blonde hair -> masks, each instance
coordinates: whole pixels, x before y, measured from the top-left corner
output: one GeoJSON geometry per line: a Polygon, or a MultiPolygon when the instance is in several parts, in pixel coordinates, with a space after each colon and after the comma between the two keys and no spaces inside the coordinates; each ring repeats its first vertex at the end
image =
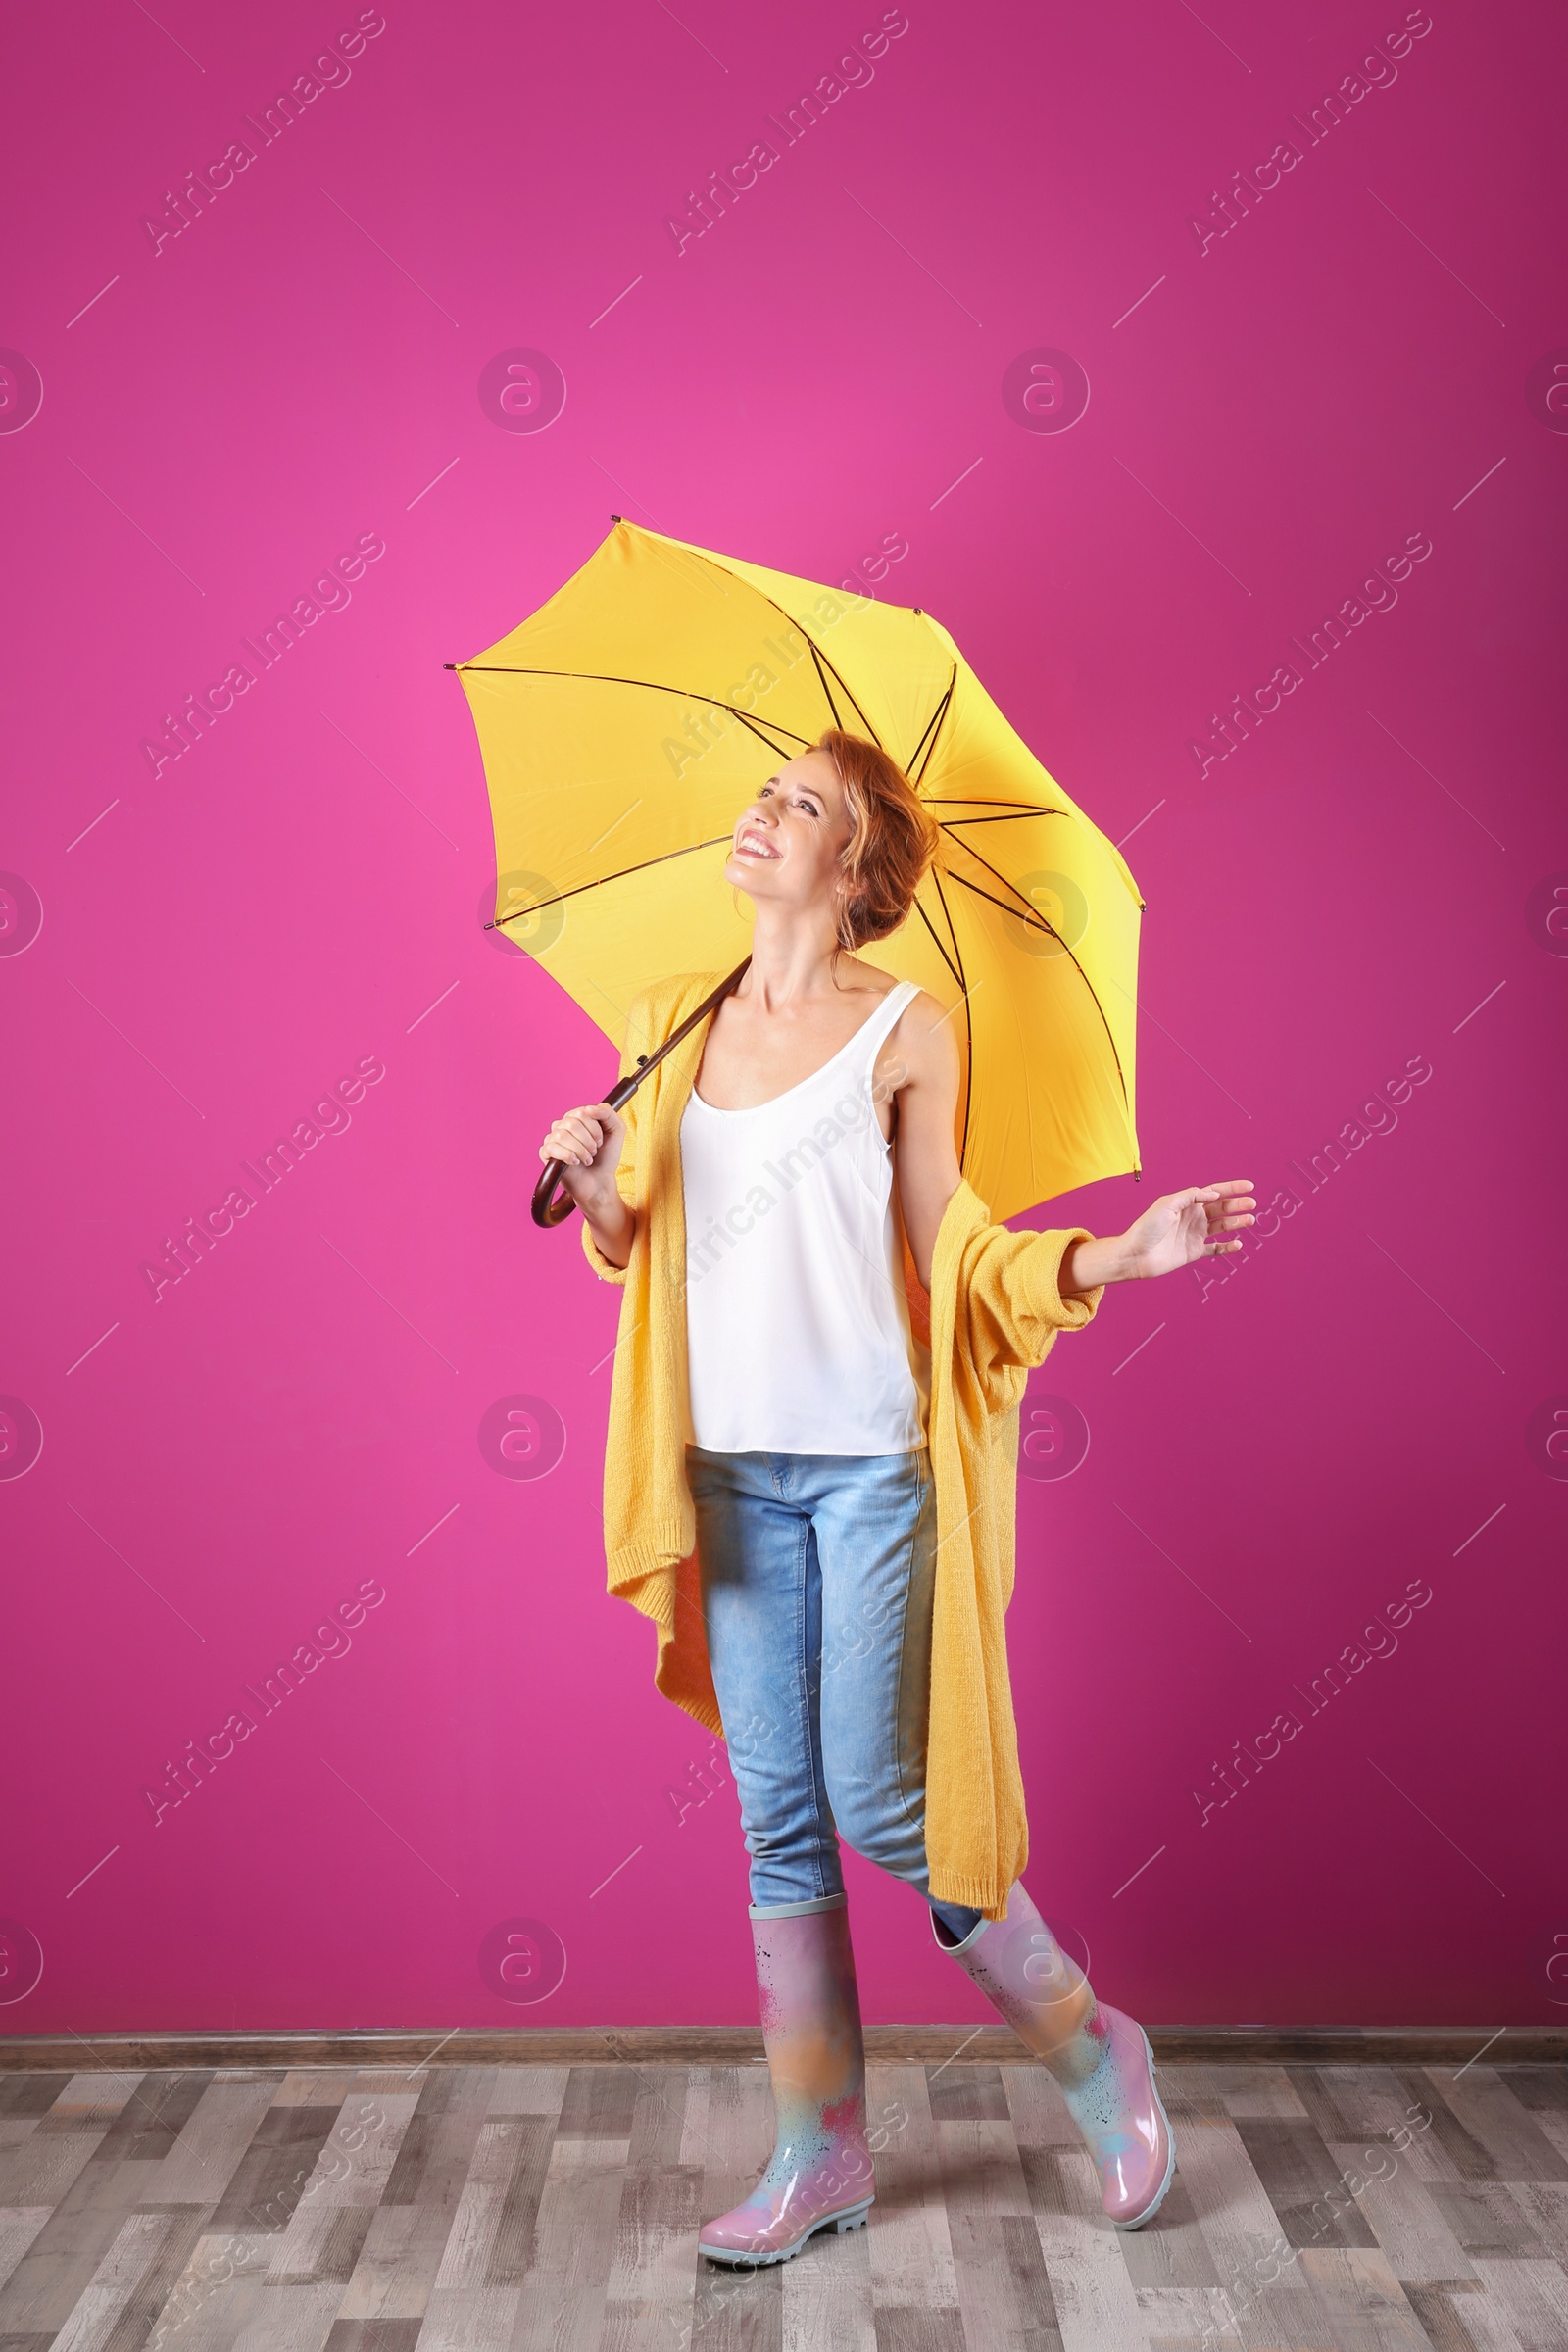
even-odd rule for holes
{"type": "Polygon", "coordinates": [[[838,948],[848,952],[892,933],[906,919],[925,872],[940,859],[942,837],[938,825],[898,763],[876,744],[837,729],[825,731],[814,747],[830,758],[844,792],[853,828],[842,855],[835,893],[838,948]]]}

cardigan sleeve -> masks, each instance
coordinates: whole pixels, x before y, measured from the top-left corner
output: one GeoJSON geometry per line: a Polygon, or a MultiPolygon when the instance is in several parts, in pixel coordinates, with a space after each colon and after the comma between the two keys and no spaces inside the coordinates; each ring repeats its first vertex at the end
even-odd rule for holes
{"type": "Polygon", "coordinates": [[[1061,1263],[1071,1242],[1093,1238],[1086,1228],[1016,1233],[1004,1226],[986,1224],[973,1233],[965,1252],[962,1285],[970,1352],[977,1369],[986,1372],[1004,1366],[1036,1367],[1045,1359],[1058,1332],[1083,1330],[1096,1313],[1105,1286],[1063,1297],[1058,1286],[1061,1263]]]}

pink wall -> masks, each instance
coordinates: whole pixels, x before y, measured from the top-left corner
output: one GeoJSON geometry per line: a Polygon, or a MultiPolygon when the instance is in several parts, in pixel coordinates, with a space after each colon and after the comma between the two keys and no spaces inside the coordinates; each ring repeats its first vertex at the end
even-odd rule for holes
{"type": "MultiPolygon", "coordinates": [[[[212,10],[35,12],[31,71],[13,79],[1,461],[9,502],[5,1005],[11,1198],[4,1302],[4,2030],[747,2020],[755,2015],[735,1793],[697,1728],[654,1695],[650,1629],[604,1596],[598,1503],[615,1298],[525,1214],[548,1116],[608,1081],[610,1050],[532,963],[482,937],[476,910],[493,873],[485,788],[465,697],[440,665],[495,640],[589,555],[614,510],[676,535],[833,582],[892,543],[881,593],[936,612],[1047,764],[1126,850],[1147,897],[1140,1112],[1147,1180],[1099,1186],[1051,1212],[1107,1228],[1176,1184],[1240,1173],[1295,1203],[1227,1278],[1120,1295],[1035,1378],[1024,1480],[1012,1646],[1040,1902],[1086,1942],[1103,1988],[1152,2020],[1527,2023],[1568,2016],[1568,1896],[1560,1883],[1562,1550],[1568,1457],[1560,1233],[1568,868],[1547,681],[1560,647],[1568,326],[1560,296],[1562,19],[1543,8],[1373,7],[974,11],[927,1],[793,146],[767,124],[883,17],[867,6],[557,12],[402,5],[270,144],[246,123],[362,18],[355,7],[212,10]],[[370,1081],[306,1159],[156,1300],[143,1265],[356,1071],[370,1081]],[[302,1687],[156,1824],[145,1788],[368,1586],[376,1600],[302,1687]],[[503,429],[485,370],[517,348],[548,355],[566,396],[547,433],[503,429]],[[779,160],[681,252],[664,222],[706,175],[770,137],[779,160]],[[246,646],[356,548],[371,555],[341,604],[267,669],[246,646]],[[1410,541],[1430,551],[1316,667],[1294,647],[1410,541]],[[491,1434],[514,1397],[540,1398],[555,1467],[508,1476],[491,1434]],[[177,760],[143,745],[239,662],[256,678],[177,760]],[[1065,353],[1090,394],[1070,432],[1017,391],[1037,351],[1065,353]],[[1413,1587],[1429,1595],[1314,1715],[1301,1691],[1413,1587]],[[1227,754],[1212,718],[1286,663],[1302,683],[1227,754]],[[243,138],[256,156],[176,233],[166,194],[243,138]],[[1302,1728],[1222,1807],[1216,1766],[1287,1709],[1302,1728]],[[1309,1157],[1384,1091],[1379,1127],[1314,1187],[1309,1157]],[[518,1921],[542,1922],[544,1983],[509,1985],[500,1965],[518,1921]],[[1309,112],[1381,42],[1396,53],[1315,138],[1309,112]]],[[[980,2020],[910,1894],[851,1863],[867,2015],[980,2020]]]]}

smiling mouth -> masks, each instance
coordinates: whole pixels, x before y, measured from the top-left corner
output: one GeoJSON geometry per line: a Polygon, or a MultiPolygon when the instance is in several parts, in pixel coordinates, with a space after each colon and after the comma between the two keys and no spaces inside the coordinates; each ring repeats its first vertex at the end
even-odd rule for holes
{"type": "Polygon", "coordinates": [[[776,860],[781,854],[753,833],[743,833],[735,845],[735,855],[776,860]]]}

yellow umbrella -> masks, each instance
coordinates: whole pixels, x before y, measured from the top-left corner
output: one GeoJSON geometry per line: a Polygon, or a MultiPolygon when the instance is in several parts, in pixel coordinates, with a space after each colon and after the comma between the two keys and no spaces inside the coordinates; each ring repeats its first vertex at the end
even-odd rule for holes
{"type": "Polygon", "coordinates": [[[721,880],[738,813],[764,780],[832,726],[877,741],[910,776],[942,829],[943,853],[901,930],[858,951],[866,961],[918,984],[954,1012],[963,1068],[955,1136],[964,1176],[999,1221],[1089,1181],[1139,1167],[1134,1087],[1137,947],[1142,897],[1121,855],[1051,777],[997,709],[943,627],[923,612],[856,598],[616,520],[597,552],[533,616],[458,669],[472,710],[492,802],[498,871],[496,923],[542,964],[619,1049],[636,992],[676,972],[730,971],[750,951],[750,906],[721,880]]]}

